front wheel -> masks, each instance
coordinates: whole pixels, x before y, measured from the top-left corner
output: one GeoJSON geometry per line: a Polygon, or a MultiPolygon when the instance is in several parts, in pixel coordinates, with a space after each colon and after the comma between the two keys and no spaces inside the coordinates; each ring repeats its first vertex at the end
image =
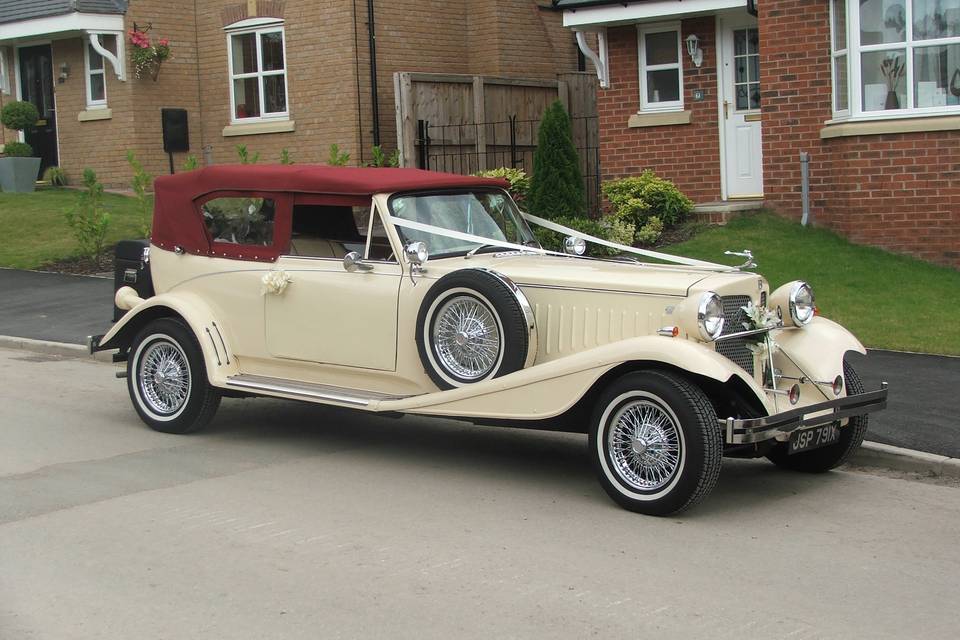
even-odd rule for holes
{"type": "Polygon", "coordinates": [[[711,492],[718,479],[722,462],[723,441],[714,408],[702,390],[678,375],[661,371],[647,371],[627,374],[613,383],[599,398],[589,433],[590,455],[601,484],[613,500],[626,509],[649,515],[664,516],[680,512],[694,505],[711,492]]]}
{"type": "Polygon", "coordinates": [[[127,364],[128,390],[134,407],[141,419],[154,430],[166,433],[184,434],[198,430],[209,422],[219,407],[220,394],[208,384],[202,351],[193,334],[182,322],[171,318],[161,318],[150,323],[134,338],[127,364]]]}

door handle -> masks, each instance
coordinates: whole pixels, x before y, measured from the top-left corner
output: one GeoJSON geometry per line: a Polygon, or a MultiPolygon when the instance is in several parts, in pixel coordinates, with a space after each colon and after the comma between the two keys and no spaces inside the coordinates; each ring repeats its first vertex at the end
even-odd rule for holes
{"type": "Polygon", "coordinates": [[[728,113],[729,101],[724,99],[723,104],[723,109],[724,119],[728,119],[728,113]]]}

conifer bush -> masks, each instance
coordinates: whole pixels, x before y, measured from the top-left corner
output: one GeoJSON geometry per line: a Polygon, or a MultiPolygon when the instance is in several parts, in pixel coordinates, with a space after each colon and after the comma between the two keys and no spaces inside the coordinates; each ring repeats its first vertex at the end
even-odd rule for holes
{"type": "Polygon", "coordinates": [[[562,217],[583,217],[586,213],[584,185],[579,156],[573,142],[571,122],[560,100],[556,100],[547,108],[540,123],[537,146],[534,156],[534,167],[530,190],[526,203],[530,212],[545,218],[554,219],[562,217]]]}

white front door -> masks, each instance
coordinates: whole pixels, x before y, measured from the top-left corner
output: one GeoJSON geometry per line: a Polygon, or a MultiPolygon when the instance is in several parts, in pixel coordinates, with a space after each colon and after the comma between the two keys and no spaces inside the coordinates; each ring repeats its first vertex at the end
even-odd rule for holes
{"type": "Polygon", "coordinates": [[[721,28],[722,50],[722,71],[720,79],[722,140],[726,198],[730,199],[759,198],[763,196],[761,125],[760,117],[761,97],[760,91],[759,36],[756,24],[728,23],[721,28]]]}

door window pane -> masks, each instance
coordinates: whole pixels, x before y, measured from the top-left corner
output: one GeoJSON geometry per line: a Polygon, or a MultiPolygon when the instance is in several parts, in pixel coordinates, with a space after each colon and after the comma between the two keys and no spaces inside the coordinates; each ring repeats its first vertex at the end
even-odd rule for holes
{"type": "Polygon", "coordinates": [[[960,104],[960,44],[930,47],[919,47],[914,50],[914,92],[915,106],[919,108],[928,107],[954,106],[960,104]]]}
{"type": "Polygon", "coordinates": [[[960,3],[949,0],[912,0],[913,40],[919,40],[960,36],[960,3]]]}
{"type": "Polygon", "coordinates": [[[262,34],[261,40],[263,71],[272,71],[284,69],[284,57],[283,36],[282,32],[271,32],[262,34]]]}
{"type": "Polygon", "coordinates": [[[759,61],[759,40],[758,29],[754,28],[734,30],[734,70],[735,104],[737,110],[750,110],[760,108],[760,87],[759,76],[760,72],[759,61]]]}
{"type": "Polygon", "coordinates": [[[232,36],[232,47],[233,73],[239,75],[239,74],[254,73],[258,71],[257,55],[256,48],[256,33],[249,33],[232,36]]]}
{"type": "Polygon", "coordinates": [[[260,109],[258,83],[258,78],[254,77],[239,79],[234,80],[235,111],[235,117],[239,119],[241,118],[260,117],[260,109]]]}
{"type": "Polygon", "coordinates": [[[648,71],[646,75],[647,81],[647,102],[651,103],[666,102],[674,102],[680,100],[680,78],[678,69],[666,69],[664,70],[648,71]]]}
{"type": "Polygon", "coordinates": [[[861,57],[862,106],[864,111],[875,111],[907,108],[907,95],[905,83],[905,69],[904,65],[905,53],[903,49],[889,51],[862,52],[861,57]]]}
{"type": "Polygon", "coordinates": [[[861,45],[871,45],[889,43],[904,42],[906,35],[906,0],[861,0],[860,13],[861,45]]]}
{"type": "Polygon", "coordinates": [[[678,35],[676,31],[670,31],[658,33],[649,33],[645,34],[645,53],[647,66],[678,63],[678,35]]]}

